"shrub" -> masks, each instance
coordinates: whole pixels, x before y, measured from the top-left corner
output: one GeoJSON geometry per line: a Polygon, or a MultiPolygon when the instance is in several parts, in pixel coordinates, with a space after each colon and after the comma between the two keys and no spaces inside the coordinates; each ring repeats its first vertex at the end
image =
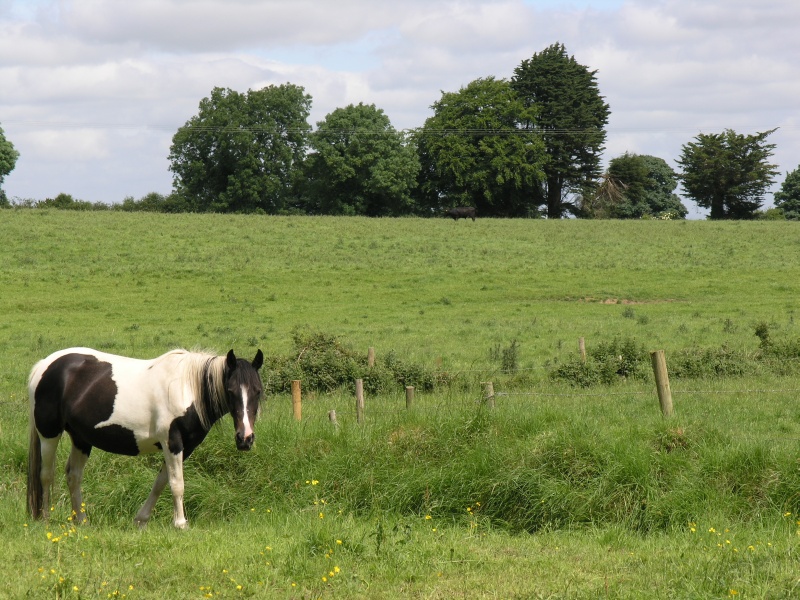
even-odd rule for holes
{"type": "Polygon", "coordinates": [[[131,196],[126,197],[121,204],[115,206],[114,209],[126,212],[147,212],[170,213],[177,213],[190,212],[190,207],[184,198],[179,193],[173,193],[166,196],[156,192],[150,192],[138,200],[135,199],[131,196]]]}
{"type": "Polygon", "coordinates": [[[589,350],[589,355],[597,361],[604,364],[610,376],[642,378],[646,377],[647,353],[643,345],[637,344],[636,340],[632,338],[623,339],[615,338],[610,342],[601,342],[594,348],[589,350]]]}
{"type": "Polygon", "coordinates": [[[759,338],[760,342],[759,346],[762,352],[763,358],[790,360],[800,358],[800,339],[780,340],[776,341],[772,339],[771,334],[772,327],[767,323],[762,321],[755,326],[755,335],[759,338]]]}
{"type": "Polygon", "coordinates": [[[732,350],[725,345],[719,348],[704,348],[684,349],[670,357],[669,365],[670,375],[676,378],[702,378],[726,376],[741,376],[747,374],[752,374],[758,371],[758,366],[753,357],[748,355],[741,351],[732,350]]]}
{"type": "MultiPolygon", "coordinates": [[[[76,200],[69,194],[64,193],[60,193],[54,198],[48,198],[37,203],[37,208],[51,208],[71,210],[87,211],[96,209],[97,207],[88,201],[76,200]]],[[[106,205],[104,208],[108,208],[106,205]]]]}
{"type": "Polygon", "coordinates": [[[759,338],[760,342],[760,346],[762,350],[768,350],[771,345],[770,334],[770,328],[769,324],[764,321],[757,323],[754,334],[759,338]]]}
{"type": "Polygon", "coordinates": [[[318,331],[298,329],[293,332],[293,354],[287,357],[274,356],[265,358],[270,375],[266,385],[269,392],[288,392],[291,388],[291,380],[298,379],[302,381],[304,389],[325,392],[329,392],[341,388],[354,389],[356,379],[363,379],[365,392],[374,394],[389,391],[400,386],[413,385],[421,390],[430,391],[438,384],[449,383],[449,377],[445,374],[437,374],[420,366],[399,359],[393,351],[388,352],[384,360],[377,360],[373,367],[368,366],[366,354],[354,350],[341,342],[333,335],[318,331]]]}
{"type": "Polygon", "coordinates": [[[587,359],[585,363],[576,358],[572,359],[556,368],[550,375],[552,379],[559,379],[579,387],[588,387],[598,384],[610,385],[622,379],[630,378],[643,379],[647,377],[647,351],[632,338],[625,339],[615,338],[610,342],[601,342],[594,348],[588,351],[587,359]]]}
{"type": "Polygon", "coordinates": [[[552,379],[562,380],[567,382],[574,386],[587,388],[600,383],[600,378],[598,370],[594,364],[590,361],[584,362],[577,358],[572,358],[567,362],[560,365],[549,374],[552,379]]]}

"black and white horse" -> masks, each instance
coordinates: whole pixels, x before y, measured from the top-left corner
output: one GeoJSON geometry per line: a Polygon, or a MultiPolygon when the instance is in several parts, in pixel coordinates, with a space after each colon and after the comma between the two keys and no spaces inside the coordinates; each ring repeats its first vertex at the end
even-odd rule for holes
{"type": "Polygon", "coordinates": [[[258,371],[264,362],[260,349],[252,362],[236,357],[232,349],[225,357],[183,350],[174,350],[152,360],[142,360],[109,354],[86,348],[72,348],[55,352],[35,365],[29,377],[30,435],[28,470],[28,508],[34,518],[48,518],[57,447],[64,430],[71,436],[72,448],[65,468],[74,518],[79,523],[87,520],[80,490],[83,471],[93,446],[116,454],[135,455],[162,451],[165,461],[155,480],[151,493],[134,518],[141,527],[146,524],[165,485],[169,482],[174,504],[173,525],[181,529],[188,526],[184,511],[183,462],[203,440],[214,423],[228,413],[234,418],[236,447],[240,450],[250,450],[254,440],[253,425],[258,414],[263,387],[258,371]]]}

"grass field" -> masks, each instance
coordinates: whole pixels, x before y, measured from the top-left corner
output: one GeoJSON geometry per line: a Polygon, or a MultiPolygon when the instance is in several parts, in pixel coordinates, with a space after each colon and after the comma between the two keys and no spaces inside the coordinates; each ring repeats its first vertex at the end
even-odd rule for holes
{"type": "Polygon", "coordinates": [[[792,222],[612,222],[491,220],[455,223],[443,220],[74,213],[49,210],[0,210],[0,534],[6,542],[7,583],[0,596],[40,598],[318,598],[793,598],[800,594],[800,375],[791,356],[778,368],[759,366],[739,376],[673,380],[676,416],[662,420],[651,377],[580,389],[547,375],[576,356],[579,336],[590,349],[620,337],[676,357],[683,351],[710,349],[740,358],[759,357],[758,324],[768,324],[772,339],[790,344],[800,336],[794,315],[800,277],[800,238],[792,222]],[[305,393],[302,423],[294,422],[287,394],[270,395],[256,430],[256,447],[249,455],[235,452],[229,418],[216,428],[186,465],[188,533],[170,530],[170,494],[164,492],[148,530],[138,532],[131,521],[156,475],[158,457],[133,459],[93,453],[84,481],[91,526],[71,527],[63,477],[57,478],[52,522],[30,523],[24,509],[27,420],[26,376],[34,362],[56,349],[80,344],[138,357],[153,357],[177,346],[287,356],[298,327],[326,332],[364,353],[369,347],[453,376],[453,384],[418,395],[408,411],[402,389],[367,398],[366,422],[358,425],[350,392],[305,393]],[[492,380],[499,393],[494,411],[481,404],[482,382],[492,380]],[[514,373],[503,373],[498,356],[513,344],[517,354],[514,373]],[[330,409],[337,410],[339,429],[327,422],[330,409]]]}

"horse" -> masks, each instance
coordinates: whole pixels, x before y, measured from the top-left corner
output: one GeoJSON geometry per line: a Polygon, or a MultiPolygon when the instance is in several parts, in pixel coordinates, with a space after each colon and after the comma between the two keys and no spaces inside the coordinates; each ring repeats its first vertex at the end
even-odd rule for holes
{"type": "Polygon", "coordinates": [[[232,349],[224,356],[176,349],[148,361],[110,354],[87,348],[70,348],[55,352],[37,363],[32,369],[28,384],[30,411],[27,495],[29,512],[34,519],[47,519],[58,443],[65,430],[73,442],[66,466],[66,477],[71,499],[73,522],[84,523],[87,519],[81,493],[83,470],[93,447],[112,453],[132,456],[161,451],[165,459],[148,497],[136,515],[135,522],[141,527],[145,526],[164,487],[169,483],[173,499],[173,525],[180,529],[189,528],[184,509],[183,463],[204,439],[215,422],[229,412],[234,420],[236,448],[243,451],[251,450],[254,442],[253,425],[259,413],[263,387],[258,371],[263,363],[263,353],[259,348],[252,362],[236,357],[232,349]]]}

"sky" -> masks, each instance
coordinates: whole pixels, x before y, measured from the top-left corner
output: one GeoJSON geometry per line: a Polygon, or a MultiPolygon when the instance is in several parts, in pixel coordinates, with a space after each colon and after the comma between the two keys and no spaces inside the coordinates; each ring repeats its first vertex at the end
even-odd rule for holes
{"type": "MultiPolygon", "coordinates": [[[[521,61],[559,41],[571,56],[596,73],[598,88],[611,108],[603,163],[626,152],[659,156],[674,168],[684,146],[701,133],[719,133],[728,128],[745,135],[779,128],[767,140],[777,145],[773,159],[780,172],[774,190],[800,163],[800,4],[793,0],[228,0],[0,0],[0,127],[21,155],[2,185],[10,199],[43,199],[63,192],[83,201],[113,203],[152,192],[169,193],[173,187],[168,158],[172,135],[198,112],[199,102],[217,86],[241,91],[289,82],[303,87],[313,100],[310,122],[313,126],[334,109],[361,102],[382,108],[398,130],[422,126],[442,92],[454,92],[479,77],[510,78],[521,61]]],[[[706,213],[685,197],[691,218],[702,218],[706,213]]]]}

